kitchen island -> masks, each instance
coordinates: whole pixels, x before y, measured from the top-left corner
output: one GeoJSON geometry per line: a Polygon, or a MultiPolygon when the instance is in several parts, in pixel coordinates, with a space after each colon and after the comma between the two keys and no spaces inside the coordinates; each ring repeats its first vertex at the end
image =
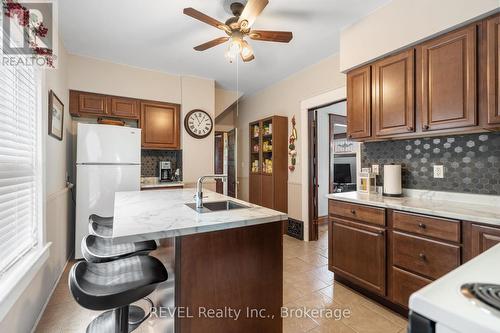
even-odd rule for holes
{"type": "Polygon", "coordinates": [[[113,238],[116,243],[146,240],[159,240],[160,248],[151,254],[160,259],[168,270],[169,278],[151,297],[155,305],[151,320],[146,323],[158,332],[282,332],[282,320],[280,314],[282,304],[283,276],[282,222],[288,218],[286,214],[231,198],[209,191],[204,192],[204,203],[228,201],[245,207],[228,210],[198,212],[185,204],[194,202],[195,189],[175,189],[171,190],[125,192],[116,193],[114,215],[113,238]]]}

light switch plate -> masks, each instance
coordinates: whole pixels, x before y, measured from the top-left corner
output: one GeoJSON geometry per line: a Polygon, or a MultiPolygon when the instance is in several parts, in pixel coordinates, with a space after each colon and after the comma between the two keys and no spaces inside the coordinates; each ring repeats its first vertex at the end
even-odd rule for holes
{"type": "Polygon", "coordinates": [[[372,168],[372,173],[376,175],[379,175],[379,165],[377,164],[373,164],[371,168],[372,168]]]}
{"type": "Polygon", "coordinates": [[[444,166],[442,165],[434,165],[433,168],[434,174],[434,178],[444,178],[444,166]]]}

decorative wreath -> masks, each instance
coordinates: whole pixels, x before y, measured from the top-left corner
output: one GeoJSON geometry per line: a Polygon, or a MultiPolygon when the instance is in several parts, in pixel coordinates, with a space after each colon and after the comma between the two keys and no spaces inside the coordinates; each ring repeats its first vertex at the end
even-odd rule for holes
{"type": "Polygon", "coordinates": [[[289,147],[288,145],[291,164],[288,168],[292,172],[295,170],[296,160],[297,159],[296,142],[298,138],[297,134],[295,116],[293,116],[291,121],[292,127],[291,134],[289,138],[289,147]]]}

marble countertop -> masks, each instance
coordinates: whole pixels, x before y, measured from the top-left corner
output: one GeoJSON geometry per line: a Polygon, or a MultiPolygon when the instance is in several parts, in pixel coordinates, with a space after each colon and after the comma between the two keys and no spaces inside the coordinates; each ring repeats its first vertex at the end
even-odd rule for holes
{"type": "Polygon", "coordinates": [[[410,309],[436,322],[439,322],[454,330],[452,332],[477,332],[490,333],[499,332],[500,322],[500,312],[483,306],[477,305],[462,295],[460,291],[461,286],[466,283],[485,283],[500,284],[500,244],[499,244],[418,291],[411,295],[409,302],[410,309]]]}
{"type": "Polygon", "coordinates": [[[204,202],[231,200],[250,207],[241,209],[204,213],[202,215],[184,204],[194,202],[195,189],[167,189],[169,190],[119,192],[115,193],[113,236],[116,242],[125,242],[145,240],[153,240],[193,234],[261,224],[282,221],[288,219],[287,214],[262,207],[206,190],[204,192],[204,202]]]}
{"type": "Polygon", "coordinates": [[[466,194],[460,195],[452,193],[412,190],[405,194],[406,196],[400,198],[390,197],[386,197],[374,194],[365,194],[357,192],[351,192],[331,194],[327,195],[328,198],[342,201],[398,210],[455,219],[482,223],[500,226],[500,197],[496,196],[476,195],[466,194]]]}
{"type": "Polygon", "coordinates": [[[154,188],[162,188],[175,187],[184,186],[184,183],[182,182],[177,182],[173,181],[175,182],[165,182],[149,183],[141,184],[141,189],[154,188]]]}

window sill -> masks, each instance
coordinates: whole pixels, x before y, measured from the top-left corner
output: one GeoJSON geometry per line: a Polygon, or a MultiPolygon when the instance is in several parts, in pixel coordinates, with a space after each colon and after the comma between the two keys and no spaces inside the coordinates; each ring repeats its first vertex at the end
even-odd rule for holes
{"type": "Polygon", "coordinates": [[[0,321],[2,321],[12,307],[17,301],[21,295],[30,284],[35,276],[37,274],[49,257],[51,243],[49,243],[39,249],[33,251],[24,258],[10,271],[4,276],[0,282],[0,321]]]}

